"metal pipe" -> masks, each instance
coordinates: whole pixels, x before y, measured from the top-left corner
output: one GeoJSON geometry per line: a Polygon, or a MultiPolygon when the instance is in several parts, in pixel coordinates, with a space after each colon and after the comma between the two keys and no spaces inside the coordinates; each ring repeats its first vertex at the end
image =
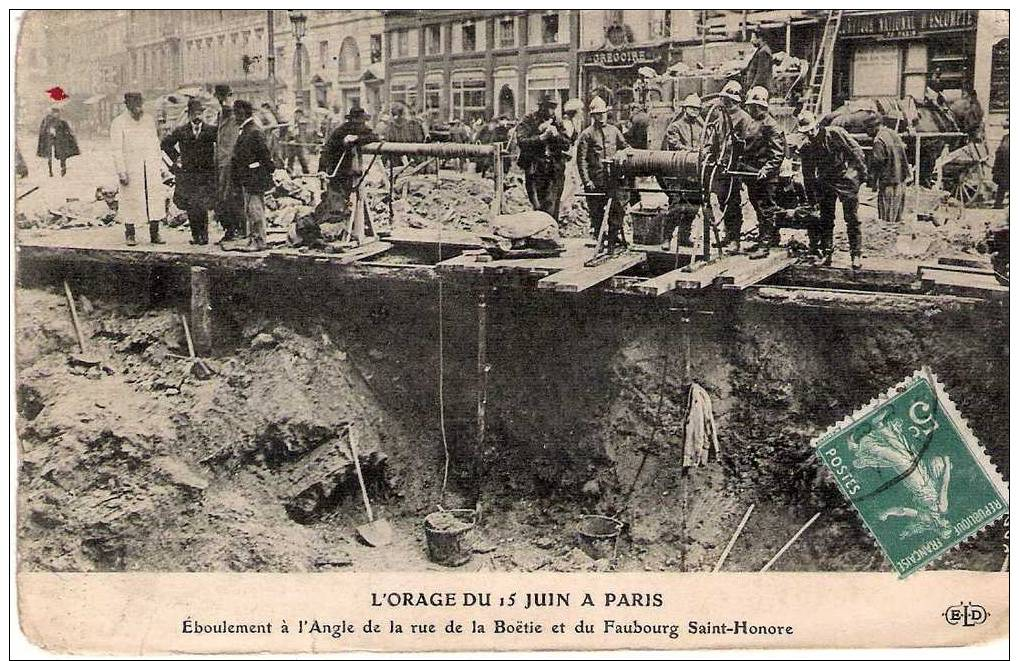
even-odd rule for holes
{"type": "Polygon", "coordinates": [[[673,177],[690,180],[698,180],[700,169],[700,155],[698,151],[681,149],[676,151],[627,149],[615,154],[614,165],[620,174],[632,176],[650,176],[657,175],[665,177],[673,177]]]}
{"type": "Polygon", "coordinates": [[[426,156],[440,158],[485,157],[489,158],[500,155],[498,145],[471,144],[467,143],[417,143],[395,142],[374,142],[366,144],[361,147],[361,152],[365,154],[379,155],[410,156],[426,156]]]}

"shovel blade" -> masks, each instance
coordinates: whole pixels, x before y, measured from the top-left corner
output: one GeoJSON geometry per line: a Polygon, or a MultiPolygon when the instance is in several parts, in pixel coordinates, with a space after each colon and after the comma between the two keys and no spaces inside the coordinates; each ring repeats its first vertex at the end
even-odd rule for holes
{"type": "Polygon", "coordinates": [[[98,356],[89,352],[74,352],[69,357],[69,363],[89,367],[99,365],[103,362],[98,356]]]}
{"type": "Polygon", "coordinates": [[[390,544],[393,538],[393,531],[388,521],[384,519],[377,519],[374,521],[357,526],[356,531],[359,536],[368,546],[375,547],[384,546],[390,544]]]}
{"type": "Polygon", "coordinates": [[[213,370],[202,360],[198,359],[193,362],[190,370],[192,375],[201,380],[207,380],[214,374],[213,370]]]}

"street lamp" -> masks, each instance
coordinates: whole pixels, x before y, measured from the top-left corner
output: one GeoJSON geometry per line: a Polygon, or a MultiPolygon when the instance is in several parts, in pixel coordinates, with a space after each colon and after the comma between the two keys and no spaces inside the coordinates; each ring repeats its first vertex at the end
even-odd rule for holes
{"type": "Polygon", "coordinates": [[[303,10],[288,10],[288,17],[291,22],[295,45],[295,49],[294,53],[295,61],[294,65],[295,71],[295,108],[303,108],[304,103],[303,56],[303,40],[306,35],[307,25],[307,16],[303,10]]]}

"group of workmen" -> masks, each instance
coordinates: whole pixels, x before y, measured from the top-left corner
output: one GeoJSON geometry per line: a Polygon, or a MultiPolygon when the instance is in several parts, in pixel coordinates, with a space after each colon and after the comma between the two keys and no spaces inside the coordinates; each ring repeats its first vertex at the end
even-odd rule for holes
{"type": "MultiPolygon", "coordinates": [[[[161,245],[160,225],[167,213],[169,194],[162,175],[165,154],[174,177],[173,203],[188,215],[192,245],[208,245],[210,211],[225,231],[219,245],[228,250],[251,252],[266,250],[265,193],[275,187],[273,173],[280,162],[266,135],[273,132],[259,122],[251,102],[241,99],[234,100],[230,85],[215,85],[213,94],[218,107],[214,125],[205,121],[206,107],[202,100],[192,97],[187,103],[187,121],[159,139],[154,117],[145,111],[141,93],[129,92],[124,95],[125,111],[113,120],[110,131],[111,149],[119,184],[117,220],[123,225],[127,245],[137,245],[137,225],[148,225],[150,242],[161,245]]],[[[367,112],[355,106],[348,114],[345,121],[333,129],[320,154],[318,176],[328,182],[323,201],[315,211],[318,216],[345,215],[352,180],[357,176],[353,160],[344,156],[355,145],[378,139],[367,126],[367,112]]]]}
{"type": "MultiPolygon", "coordinates": [[[[758,84],[745,93],[740,81],[728,81],[717,95],[718,110],[707,114],[711,126],[705,127],[705,105],[695,93],[685,98],[667,128],[659,149],[667,151],[705,151],[718,165],[708,191],[716,200],[722,217],[722,250],[730,255],[742,252],[743,188],[758,222],[756,242],[747,252],[751,258],[763,258],[779,244],[777,191],[788,147],[785,133],[771,114],[768,88],[758,84]]],[[[610,182],[610,164],[618,151],[630,148],[647,149],[647,118],[633,117],[627,134],[607,121],[609,107],[598,95],[589,104],[590,125],[580,130],[578,119],[579,102],[570,102],[559,119],[555,96],[545,96],[534,113],[525,117],[518,126],[519,164],[524,173],[527,193],[533,208],[559,218],[560,196],[574,145],[576,166],[587,202],[592,234],[608,251],[626,246],[622,231],[627,197],[619,179],[610,182]]],[[[896,222],[901,216],[908,169],[904,144],[896,132],[883,125],[876,115],[868,130],[875,143],[869,164],[859,143],[842,127],[821,125],[811,111],[804,111],[798,116],[796,130],[806,138],[800,150],[805,191],[809,202],[817,207],[816,221],[808,229],[811,258],[831,264],[836,204],[841,203],[847,231],[852,267],[861,268],[862,243],[858,211],[860,186],[867,181],[877,191],[879,217],[896,222]]],[[[690,245],[692,215],[673,212],[691,199],[678,180],[662,176],[658,182],[671,201],[665,220],[667,250],[675,229],[679,245],[690,245]]]]}

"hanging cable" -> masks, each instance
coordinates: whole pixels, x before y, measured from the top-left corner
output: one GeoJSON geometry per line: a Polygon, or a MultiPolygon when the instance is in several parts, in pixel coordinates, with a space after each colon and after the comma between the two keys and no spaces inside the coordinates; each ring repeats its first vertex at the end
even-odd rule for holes
{"type": "MultiPolygon", "coordinates": [[[[440,432],[444,451],[444,464],[439,506],[440,510],[444,508],[450,461],[450,455],[446,433],[444,411],[444,349],[443,310],[443,279],[440,275],[438,282],[438,333],[439,349],[438,353],[439,365],[439,380],[438,387],[440,432]]],[[[440,220],[438,230],[438,262],[443,261],[443,228],[446,218],[440,220]]]]}

